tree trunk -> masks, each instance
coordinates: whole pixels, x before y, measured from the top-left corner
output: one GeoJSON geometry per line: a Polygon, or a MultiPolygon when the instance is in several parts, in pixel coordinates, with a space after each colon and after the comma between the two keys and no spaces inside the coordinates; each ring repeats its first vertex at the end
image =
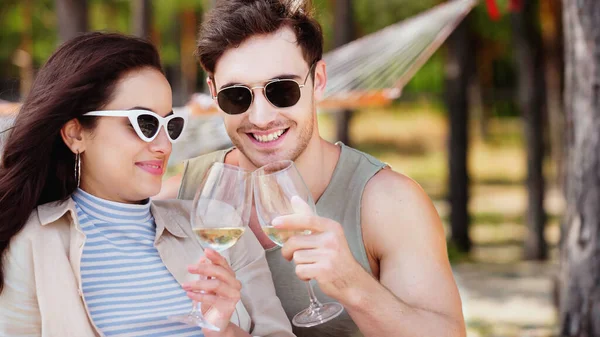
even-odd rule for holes
{"type": "Polygon", "coordinates": [[[181,58],[180,60],[183,82],[182,86],[186,101],[187,101],[196,90],[198,66],[194,53],[196,46],[197,16],[193,8],[187,8],[182,11],[180,18],[181,25],[180,30],[181,41],[180,44],[181,48],[180,53],[181,58]]]}
{"type": "MultiPolygon", "coordinates": [[[[210,10],[210,9],[215,7],[217,0],[205,0],[205,4],[208,10],[210,10]]],[[[206,9],[205,12],[207,12],[206,9]]]]}
{"type": "Polygon", "coordinates": [[[78,34],[86,31],[88,22],[87,17],[87,0],[55,0],[59,37],[60,42],[64,42],[78,35],[78,34]]]}
{"type": "Polygon", "coordinates": [[[600,206],[600,33],[600,2],[596,0],[563,0],[563,8],[565,52],[565,103],[567,139],[566,214],[561,230],[560,314],[561,336],[576,336],[581,337],[600,336],[600,206]]]}
{"type": "Polygon", "coordinates": [[[185,87],[185,80],[183,76],[181,60],[183,58],[182,51],[181,39],[182,30],[180,22],[180,11],[173,13],[170,19],[174,24],[169,25],[165,33],[165,38],[169,40],[176,45],[177,50],[179,50],[179,54],[180,62],[178,62],[165,66],[165,72],[167,79],[171,85],[173,94],[173,106],[182,106],[186,104],[189,98],[185,87]]]}
{"type": "Polygon", "coordinates": [[[19,67],[20,77],[20,96],[22,101],[28,94],[34,81],[33,56],[33,36],[32,38],[33,24],[32,20],[33,14],[33,4],[32,0],[26,0],[22,2],[22,20],[24,28],[23,30],[20,48],[15,53],[13,57],[13,63],[19,67]]]}
{"type": "Polygon", "coordinates": [[[556,174],[559,188],[563,188],[565,176],[564,175],[565,166],[564,160],[565,120],[562,95],[563,91],[563,74],[564,68],[562,30],[562,13],[560,0],[548,0],[540,2],[540,14],[542,26],[542,32],[544,48],[544,57],[547,97],[546,97],[548,117],[548,122],[550,153],[556,174]]]}
{"type": "MultiPolygon", "coordinates": [[[[353,11],[352,0],[336,0],[334,8],[334,46],[339,47],[352,41],[355,35],[354,30],[353,11]]],[[[342,142],[347,145],[351,145],[351,141],[349,133],[349,127],[352,119],[353,111],[348,109],[337,111],[335,115],[336,119],[336,124],[337,140],[342,142]]]]}
{"type": "Polygon", "coordinates": [[[449,174],[448,178],[449,188],[451,239],[458,249],[463,252],[468,252],[471,247],[471,241],[469,235],[469,229],[470,219],[468,211],[469,191],[469,177],[467,164],[468,152],[468,126],[469,115],[468,92],[470,78],[472,74],[473,52],[471,45],[467,21],[463,21],[450,36],[447,42],[448,50],[446,69],[446,99],[449,116],[449,139],[448,146],[449,174]]]}
{"type": "Polygon", "coordinates": [[[490,138],[489,127],[489,122],[493,113],[493,97],[490,97],[490,92],[489,88],[493,88],[493,62],[496,57],[494,47],[483,39],[472,36],[472,47],[475,52],[476,57],[474,58],[475,66],[470,88],[470,98],[469,102],[471,117],[477,118],[480,139],[486,144],[490,138]]]}
{"type": "Polygon", "coordinates": [[[150,0],[131,0],[132,10],[132,30],[133,34],[139,37],[150,39],[152,23],[152,9],[150,0]]]}
{"type": "Polygon", "coordinates": [[[543,173],[544,143],[543,133],[544,129],[546,98],[544,72],[543,48],[538,17],[538,0],[523,1],[522,10],[511,14],[516,61],[519,75],[518,80],[519,105],[523,117],[527,154],[527,183],[528,199],[527,220],[528,232],[525,241],[525,258],[529,260],[543,260],[547,258],[547,246],[544,235],[546,216],[544,209],[544,194],[545,190],[543,173]]]}

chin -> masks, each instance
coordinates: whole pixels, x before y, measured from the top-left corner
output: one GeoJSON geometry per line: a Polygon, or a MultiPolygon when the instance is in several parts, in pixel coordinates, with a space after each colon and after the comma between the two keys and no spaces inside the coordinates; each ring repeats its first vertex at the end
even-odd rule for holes
{"type": "Polygon", "coordinates": [[[294,150],[285,149],[281,149],[275,152],[267,153],[262,153],[258,152],[252,159],[253,163],[259,167],[275,162],[279,161],[288,160],[294,161],[296,158],[293,157],[294,150]]]}
{"type": "Polygon", "coordinates": [[[140,186],[138,194],[139,194],[142,200],[155,196],[160,193],[161,188],[161,184],[146,184],[144,187],[140,186]]]}

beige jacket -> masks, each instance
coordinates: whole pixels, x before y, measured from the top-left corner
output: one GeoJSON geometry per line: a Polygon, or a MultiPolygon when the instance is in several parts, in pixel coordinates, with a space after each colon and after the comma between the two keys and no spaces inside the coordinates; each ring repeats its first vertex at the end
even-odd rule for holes
{"type": "MultiPolygon", "coordinates": [[[[50,203],[40,206],[33,212],[23,230],[14,237],[4,257],[5,287],[0,296],[0,336],[25,336],[72,337],[103,336],[92,322],[81,289],[80,261],[86,237],[81,231],[72,199],[63,202],[50,203]]],[[[276,295],[263,249],[251,231],[247,231],[236,245],[223,253],[230,263],[242,285],[241,300],[237,305],[231,321],[255,336],[293,336],[290,324],[276,295]]],[[[187,272],[187,266],[196,263],[202,254],[202,248],[194,237],[189,222],[190,201],[152,201],[151,210],[156,222],[156,234],[155,245],[166,267],[180,284],[198,277],[187,272]]]]}

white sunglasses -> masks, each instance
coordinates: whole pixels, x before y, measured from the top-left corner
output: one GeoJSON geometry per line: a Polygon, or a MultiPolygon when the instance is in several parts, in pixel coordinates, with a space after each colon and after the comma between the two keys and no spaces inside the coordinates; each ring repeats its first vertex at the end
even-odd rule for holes
{"type": "Polygon", "coordinates": [[[92,111],[84,114],[84,116],[120,117],[128,117],[130,122],[138,136],[145,142],[152,142],[157,136],[163,126],[171,143],[178,141],[184,130],[187,123],[187,114],[173,114],[163,117],[151,111],[145,110],[104,110],[102,111],[92,111]]]}

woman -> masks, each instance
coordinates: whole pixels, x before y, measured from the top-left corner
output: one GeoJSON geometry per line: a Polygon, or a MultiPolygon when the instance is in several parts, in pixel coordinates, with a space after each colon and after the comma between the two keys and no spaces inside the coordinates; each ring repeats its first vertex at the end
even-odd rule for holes
{"type": "Polygon", "coordinates": [[[152,202],[148,199],[159,192],[172,145],[183,132],[185,117],[172,113],[171,89],[161,70],[158,53],[152,45],[140,39],[115,34],[89,33],[69,41],[58,49],[39,72],[34,84],[17,117],[0,164],[0,336],[73,336],[250,336],[291,336],[291,328],[276,296],[261,246],[252,235],[247,235],[223,256],[209,249],[198,263],[202,250],[194,237],[189,222],[188,205],[177,201],[152,202]],[[220,328],[218,332],[169,321],[166,316],[187,313],[193,300],[202,300],[206,318],[220,328]]]}

